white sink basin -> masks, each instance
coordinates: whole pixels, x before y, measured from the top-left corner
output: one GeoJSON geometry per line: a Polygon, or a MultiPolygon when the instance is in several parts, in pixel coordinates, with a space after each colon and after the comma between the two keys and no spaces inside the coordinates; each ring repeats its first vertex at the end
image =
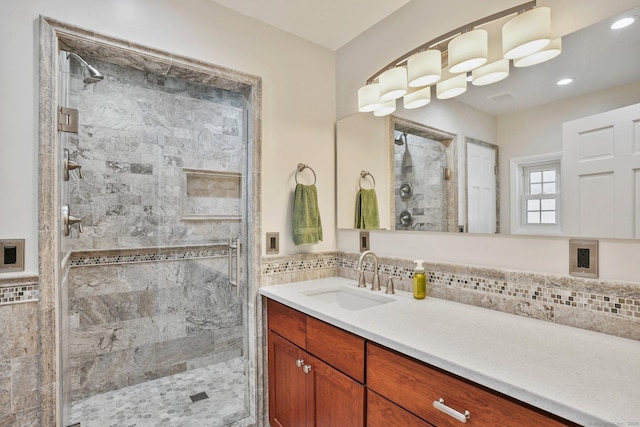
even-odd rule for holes
{"type": "Polygon", "coordinates": [[[339,285],[328,287],[304,291],[303,294],[315,299],[347,310],[354,311],[360,310],[384,304],[395,301],[393,298],[375,293],[369,290],[340,286],[339,285]]]}

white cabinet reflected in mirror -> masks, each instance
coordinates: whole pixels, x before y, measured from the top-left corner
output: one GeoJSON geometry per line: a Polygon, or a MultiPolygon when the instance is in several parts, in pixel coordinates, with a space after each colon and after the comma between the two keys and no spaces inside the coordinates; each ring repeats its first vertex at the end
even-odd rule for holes
{"type": "Polygon", "coordinates": [[[621,15],[640,15],[640,7],[563,37],[563,53],[551,61],[525,68],[511,68],[510,78],[492,85],[471,88],[460,97],[448,100],[435,99],[427,106],[413,110],[404,110],[400,101],[394,117],[377,117],[363,112],[337,122],[337,215],[339,228],[355,228],[354,210],[360,170],[368,170],[375,176],[380,216],[380,228],[391,230],[466,232],[630,238],[640,238],[640,165],[640,117],[627,112],[623,118],[616,117],[624,107],[640,104],[640,21],[622,30],[611,30],[611,24],[621,15]],[[608,118],[601,127],[585,127],[571,138],[562,133],[566,122],[600,120],[602,113],[608,118]],[[566,86],[555,85],[559,78],[568,76],[575,80],[566,86]],[[563,150],[568,138],[572,140],[573,151],[563,150]],[[623,142],[612,139],[622,132],[627,136],[623,142]],[[435,132],[436,138],[423,137],[425,131],[435,132]],[[625,186],[615,186],[622,178],[626,181],[625,186]],[[620,151],[624,147],[624,155],[616,156],[620,151]],[[493,168],[493,180],[488,172],[493,168]]]}

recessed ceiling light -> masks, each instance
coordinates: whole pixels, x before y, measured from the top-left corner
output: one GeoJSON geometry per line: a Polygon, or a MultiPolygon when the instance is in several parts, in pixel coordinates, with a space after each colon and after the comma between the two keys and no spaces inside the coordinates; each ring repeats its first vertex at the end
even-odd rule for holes
{"type": "Polygon", "coordinates": [[[557,82],[557,85],[561,86],[563,85],[567,85],[573,82],[573,79],[571,78],[563,78],[557,82]]]}
{"type": "Polygon", "coordinates": [[[630,16],[632,17],[625,17],[620,19],[616,21],[611,25],[611,29],[619,29],[624,28],[630,25],[634,22],[636,18],[635,16],[630,16]]]}

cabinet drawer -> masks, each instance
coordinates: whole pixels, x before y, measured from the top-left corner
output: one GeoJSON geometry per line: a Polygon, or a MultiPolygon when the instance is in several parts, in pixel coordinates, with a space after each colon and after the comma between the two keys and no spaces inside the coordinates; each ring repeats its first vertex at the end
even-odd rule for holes
{"type": "Polygon", "coordinates": [[[410,413],[404,409],[372,391],[368,389],[367,396],[367,427],[433,427],[432,425],[410,413]]]}
{"type": "Polygon", "coordinates": [[[500,425],[518,426],[522,427],[536,425],[552,426],[573,425],[569,423],[564,423],[527,407],[522,404],[429,366],[423,363],[376,345],[367,343],[367,384],[369,388],[411,412],[437,426],[457,426],[461,422],[436,409],[432,403],[442,398],[447,406],[461,413],[469,410],[470,416],[466,424],[479,426],[500,425]]]}
{"type": "Polygon", "coordinates": [[[306,341],[306,315],[298,311],[270,299],[267,300],[268,328],[286,338],[300,347],[305,349],[306,341]]]}
{"type": "Polygon", "coordinates": [[[306,350],[358,381],[364,384],[364,374],[365,340],[348,332],[311,317],[307,317],[306,327],[307,341],[306,350]]]}

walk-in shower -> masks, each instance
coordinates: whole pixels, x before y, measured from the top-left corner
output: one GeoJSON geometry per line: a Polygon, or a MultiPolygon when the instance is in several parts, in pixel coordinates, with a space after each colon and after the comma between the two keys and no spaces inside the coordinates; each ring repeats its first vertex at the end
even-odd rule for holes
{"type": "Polygon", "coordinates": [[[77,129],[58,133],[66,163],[82,171],[68,174],[69,180],[59,182],[63,208],[73,220],[66,223],[70,235],[62,239],[63,252],[67,255],[61,290],[63,425],[104,426],[248,425],[255,422],[255,396],[250,393],[255,363],[250,357],[249,321],[248,214],[253,194],[249,185],[249,118],[253,111],[245,93],[207,85],[202,79],[145,69],[143,65],[127,66],[127,61],[62,51],[59,56],[59,105],[77,116],[77,129]]]}

